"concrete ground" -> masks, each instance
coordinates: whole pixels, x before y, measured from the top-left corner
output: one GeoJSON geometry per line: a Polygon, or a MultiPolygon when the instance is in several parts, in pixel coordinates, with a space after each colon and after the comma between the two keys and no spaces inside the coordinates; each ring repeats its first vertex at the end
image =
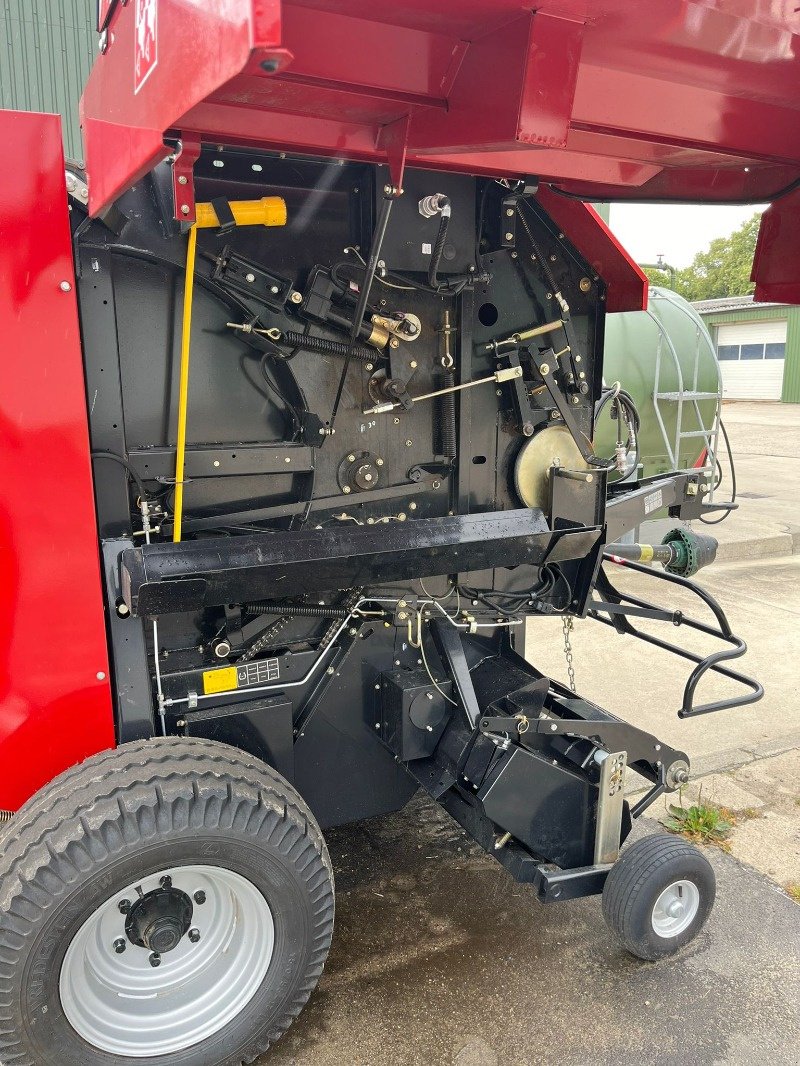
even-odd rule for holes
{"type": "MultiPolygon", "coordinates": [[[[597,898],[542,907],[530,887],[513,884],[499,865],[468,842],[452,821],[433,803],[416,798],[404,812],[328,833],[337,882],[337,923],[328,964],[316,993],[287,1035],[262,1061],[263,1066],[514,1066],[634,1063],[638,1066],[750,1066],[754,1060],[777,1066],[797,1064],[800,1033],[800,908],[759,874],[714,847],[708,851],[718,879],[718,900],[704,931],[680,956],[653,965],[636,960],[619,946],[603,922],[597,898]]],[[[659,826],[645,822],[636,832],[652,832],[659,826]]]]}
{"type": "MultiPolygon", "coordinates": [[[[603,923],[597,898],[542,907],[529,887],[515,885],[493,859],[480,852],[435,804],[417,797],[403,812],[327,834],[337,880],[337,924],[327,969],[309,1005],[281,1043],[261,1061],[267,1066],[513,1066],[635,1063],[639,1066],[750,1066],[754,1060],[789,1066],[800,1061],[800,907],[782,889],[800,880],[800,700],[797,661],[800,590],[800,478],[800,408],[773,404],[725,404],[724,416],[735,451],[741,508],[713,532],[720,540],[719,564],[702,573],[699,581],[719,599],[749,652],[734,665],[762,680],[766,691],[760,704],[681,721],[676,715],[690,664],[589,620],[576,622],[572,640],[578,692],[691,754],[693,780],[682,802],[713,801],[733,812],[728,854],[715,846],[705,848],[718,876],[718,902],[699,939],[677,958],[653,965],[638,961],[621,950],[603,923]]],[[[525,652],[542,672],[566,681],[561,621],[537,617],[529,624],[525,652]]],[[[702,606],[662,583],[612,568],[621,588],[658,599],[666,589],[668,606],[702,614],[702,606]]],[[[642,623],[642,628],[694,648],[711,648],[714,643],[668,623],[642,623]]],[[[711,678],[701,684],[697,697],[704,701],[732,691],[729,683],[711,678]]],[[[659,831],[657,820],[641,819],[634,833],[659,831]]],[[[658,802],[649,813],[664,819],[667,804],[658,802]]]]}

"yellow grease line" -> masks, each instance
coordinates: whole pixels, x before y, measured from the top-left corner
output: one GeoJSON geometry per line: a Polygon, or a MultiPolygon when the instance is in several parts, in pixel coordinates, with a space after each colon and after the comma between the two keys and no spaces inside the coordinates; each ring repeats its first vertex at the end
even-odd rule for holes
{"type": "MultiPolygon", "coordinates": [[[[196,221],[189,230],[186,263],[180,360],[175,475],[175,492],[173,542],[181,542],[182,528],[186,439],[193,293],[196,257],[197,229],[220,227],[220,222],[212,203],[197,203],[196,208],[196,221]]],[[[287,216],[286,201],[280,197],[264,197],[258,200],[242,201],[231,201],[229,205],[237,226],[262,225],[269,227],[286,225],[287,216]]]]}

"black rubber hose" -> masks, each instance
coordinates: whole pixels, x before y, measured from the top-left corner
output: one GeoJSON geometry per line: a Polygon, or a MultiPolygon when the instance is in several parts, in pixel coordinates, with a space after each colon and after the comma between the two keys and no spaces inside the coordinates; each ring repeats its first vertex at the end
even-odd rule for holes
{"type": "MultiPolygon", "coordinates": [[[[455,393],[449,392],[441,396],[439,406],[441,427],[440,431],[442,455],[453,460],[457,453],[457,437],[455,393]]],[[[449,370],[443,374],[442,383],[443,388],[452,389],[455,384],[455,377],[449,370]]]]}
{"type": "MultiPolygon", "coordinates": [[[[723,422],[720,419],[720,428],[723,434],[726,445],[729,463],[731,478],[731,496],[730,503],[735,503],[737,494],[737,488],[735,466],[730,441],[723,422]]],[[[700,521],[707,525],[715,525],[719,524],[727,518],[732,511],[726,510],[720,518],[710,519],[700,516],[700,521]]],[[[717,487],[721,481],[720,477],[717,487]]]]}
{"type": "Polygon", "coordinates": [[[360,345],[354,345],[351,351],[348,344],[323,338],[289,331],[283,334],[283,343],[292,348],[296,348],[321,354],[346,357],[349,349],[352,357],[367,362],[373,362],[379,358],[384,358],[383,353],[371,348],[360,345]]]}
{"type": "Polygon", "coordinates": [[[117,454],[109,451],[93,451],[91,454],[92,459],[103,458],[112,460],[123,466],[136,485],[141,499],[145,500],[150,498],[150,494],[146,491],[143,481],[128,460],[117,454]]]}
{"type": "Polygon", "coordinates": [[[438,273],[447,236],[450,218],[449,214],[442,214],[435,242],[433,248],[428,275],[428,283],[432,288],[437,289],[440,284],[438,273]]]}

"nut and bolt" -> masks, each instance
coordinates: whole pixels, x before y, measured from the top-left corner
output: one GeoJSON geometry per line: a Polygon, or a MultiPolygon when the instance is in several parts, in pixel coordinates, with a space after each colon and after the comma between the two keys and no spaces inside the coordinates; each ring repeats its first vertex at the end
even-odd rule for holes
{"type": "Polygon", "coordinates": [[[573,396],[571,399],[571,403],[574,405],[578,405],[580,402],[580,398],[577,396],[573,396]]]}
{"type": "Polygon", "coordinates": [[[351,463],[355,461],[355,454],[351,453],[347,455],[347,461],[351,463]]]}
{"type": "Polygon", "coordinates": [[[120,954],[124,953],[126,949],[126,940],[123,938],[118,938],[114,941],[113,946],[115,953],[120,954]]]}
{"type": "Polygon", "coordinates": [[[432,483],[432,487],[433,489],[437,489],[441,487],[441,482],[438,480],[433,480],[432,483]]]}
{"type": "Polygon", "coordinates": [[[156,952],[152,952],[149,957],[149,962],[151,966],[155,968],[161,965],[161,956],[156,952]]]}
{"type": "Polygon", "coordinates": [[[245,280],[249,283],[254,283],[256,279],[254,274],[250,272],[245,275],[245,280]]]}
{"type": "Polygon", "coordinates": [[[188,184],[188,179],[186,175],[179,175],[177,180],[180,185],[184,186],[188,184]]]}
{"type": "MultiPolygon", "coordinates": [[[[185,204],[181,206],[181,213],[185,216],[189,215],[190,211],[189,206],[185,204]]],[[[158,962],[153,965],[158,965],[160,962],[160,958],[158,962]]]]}
{"type": "Polygon", "coordinates": [[[589,291],[591,287],[591,280],[587,277],[582,277],[579,282],[579,287],[581,292],[585,293],[589,291]]]}
{"type": "Polygon", "coordinates": [[[327,668],[327,674],[332,676],[335,672],[335,667],[331,666],[327,668]]]}
{"type": "Polygon", "coordinates": [[[412,511],[417,509],[417,505],[415,501],[411,501],[408,506],[409,506],[409,510],[413,510],[412,511]]]}
{"type": "Polygon", "coordinates": [[[168,889],[172,887],[172,879],[169,875],[165,875],[160,878],[160,884],[163,889],[168,889]]]}
{"type": "Polygon", "coordinates": [[[411,369],[416,369],[418,365],[418,364],[416,360],[412,360],[409,365],[411,369]]]}
{"type": "Polygon", "coordinates": [[[375,461],[377,466],[380,467],[384,465],[384,461],[382,458],[378,457],[375,461]]]}
{"type": "Polygon", "coordinates": [[[302,294],[298,291],[293,291],[290,296],[291,302],[297,304],[301,303],[303,298],[302,294]]]}
{"type": "Polygon", "coordinates": [[[398,425],[400,424],[400,418],[396,416],[393,419],[393,424],[398,425]]]}
{"type": "Polygon", "coordinates": [[[410,439],[406,439],[405,442],[405,446],[408,447],[412,447],[414,442],[410,439]]]}
{"type": "Polygon", "coordinates": [[[368,371],[372,371],[374,369],[374,365],[371,363],[366,363],[364,368],[368,371]]]}
{"type": "Polygon", "coordinates": [[[506,232],[504,236],[506,241],[512,241],[514,236],[512,232],[506,232]]]}
{"type": "Polygon", "coordinates": [[[397,616],[398,620],[402,622],[406,621],[408,618],[408,613],[404,611],[400,611],[397,616]]]}
{"type": "Polygon", "coordinates": [[[540,367],[540,372],[542,376],[546,376],[551,371],[548,363],[542,363],[540,367]]]}
{"type": "Polygon", "coordinates": [[[555,254],[551,254],[550,257],[549,256],[551,262],[555,262],[557,261],[557,257],[555,254]]]}
{"type": "Polygon", "coordinates": [[[195,944],[198,943],[201,938],[200,931],[196,928],[191,928],[188,933],[188,937],[191,943],[195,944]]]}
{"type": "Polygon", "coordinates": [[[118,908],[121,913],[126,914],[130,911],[131,906],[131,902],[127,899],[121,899],[118,904],[118,908]]]}
{"type": "Polygon", "coordinates": [[[342,489],[343,494],[350,494],[351,490],[352,489],[348,486],[344,486],[342,489]]]}
{"type": "Polygon", "coordinates": [[[206,894],[204,890],[199,890],[194,893],[194,901],[197,905],[201,905],[205,904],[206,900],[206,894]]]}

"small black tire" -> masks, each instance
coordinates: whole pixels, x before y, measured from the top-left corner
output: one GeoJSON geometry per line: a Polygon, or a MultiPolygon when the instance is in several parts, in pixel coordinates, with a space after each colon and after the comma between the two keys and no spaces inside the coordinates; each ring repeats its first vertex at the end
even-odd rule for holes
{"type": "Polygon", "coordinates": [[[302,1009],[321,975],[332,937],[335,891],[329,856],[318,825],[298,793],[274,770],[237,748],[200,739],[162,738],[124,745],[91,758],[50,782],[19,811],[4,835],[0,871],[0,1060],[4,1066],[101,1066],[241,1066],[254,1062],[283,1034],[302,1009]],[[150,971],[168,992],[175,986],[179,1009],[146,1006],[160,997],[148,985],[150,971]],[[157,1024],[123,1025],[134,1013],[153,1009],[157,1024]],[[85,999],[107,1005],[106,1016],[87,1013],[85,999]],[[117,990],[130,966],[132,996],[117,990]],[[166,1044],[161,1023],[177,1026],[166,1044]],[[194,1013],[188,1022],[179,1021],[188,1001],[194,1013]],[[120,1038],[122,1054],[108,1043],[120,1038]],[[145,929],[147,945],[135,942],[145,929]],[[108,975],[106,990],[97,975],[108,975]],[[226,1002],[224,1019],[216,1005],[226,1002]],[[127,917],[137,915],[128,933],[127,917]]]}
{"type": "Polygon", "coordinates": [[[655,961],[675,954],[697,935],[711,912],[715,900],[716,880],[712,866],[698,849],[676,836],[660,834],[638,840],[624,850],[610,871],[603,890],[602,905],[605,921],[629,952],[642,960],[655,961]]]}

